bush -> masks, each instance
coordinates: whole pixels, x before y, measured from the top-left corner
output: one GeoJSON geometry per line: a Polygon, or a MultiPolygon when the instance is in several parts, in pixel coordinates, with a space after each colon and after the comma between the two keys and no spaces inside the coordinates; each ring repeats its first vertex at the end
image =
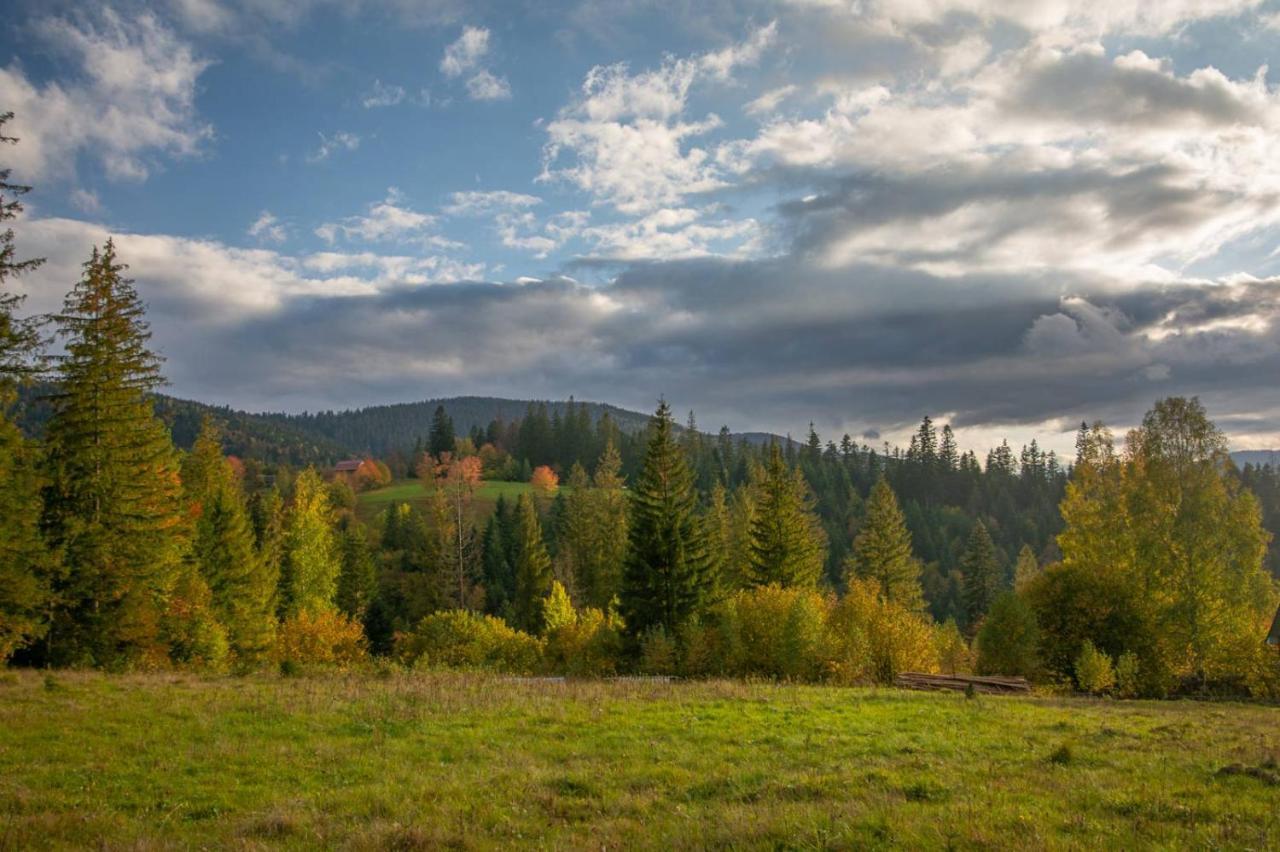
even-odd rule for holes
{"type": "Polygon", "coordinates": [[[640,649],[639,670],[641,674],[656,675],[669,675],[677,673],[678,649],[674,638],[668,635],[660,623],[645,632],[640,639],[640,649]]]}
{"type": "Polygon", "coordinates": [[[1075,662],[1075,677],[1078,688],[1087,693],[1099,695],[1110,691],[1115,684],[1115,675],[1110,657],[1098,650],[1090,640],[1085,640],[1081,651],[1075,662]]]}
{"type": "Polygon", "coordinates": [[[544,658],[547,670],[560,674],[595,677],[615,674],[622,650],[622,620],[613,612],[605,613],[593,607],[576,612],[569,606],[568,616],[549,605],[544,658]]]}
{"type": "Polygon", "coordinates": [[[1116,695],[1121,698],[1135,698],[1142,692],[1139,677],[1140,666],[1138,656],[1129,650],[1120,655],[1116,662],[1114,674],[1116,695]]]}
{"type": "Polygon", "coordinates": [[[739,650],[734,670],[735,674],[814,681],[823,673],[828,655],[826,620],[831,603],[813,590],[783,587],[772,584],[738,592],[731,600],[732,614],[724,622],[738,633],[732,645],[739,650]]]}
{"type": "Polygon", "coordinates": [[[532,674],[542,666],[543,641],[510,627],[501,619],[461,610],[453,610],[434,613],[423,618],[412,632],[397,637],[396,654],[400,661],[420,667],[490,671],[517,674],[532,674]]]}
{"type": "Polygon", "coordinates": [[[1021,597],[1007,590],[994,601],[977,634],[978,659],[977,670],[982,675],[1005,675],[1035,678],[1040,670],[1039,656],[1040,632],[1034,613],[1021,597]]]}
{"type": "Polygon", "coordinates": [[[828,624],[834,655],[831,664],[836,678],[845,682],[866,682],[891,683],[903,671],[937,672],[940,668],[933,624],[923,616],[898,603],[883,598],[876,583],[866,580],[854,580],[846,595],[832,610],[828,624]]]}
{"type": "Polygon", "coordinates": [[[959,629],[954,619],[949,619],[935,630],[935,644],[941,673],[948,674],[971,674],[974,666],[974,654],[959,629]]]}
{"type": "Polygon", "coordinates": [[[282,622],[277,635],[276,658],[281,663],[287,661],[295,665],[326,665],[344,667],[365,661],[367,657],[367,647],[362,627],[359,623],[336,611],[313,613],[304,610],[282,622]]]}

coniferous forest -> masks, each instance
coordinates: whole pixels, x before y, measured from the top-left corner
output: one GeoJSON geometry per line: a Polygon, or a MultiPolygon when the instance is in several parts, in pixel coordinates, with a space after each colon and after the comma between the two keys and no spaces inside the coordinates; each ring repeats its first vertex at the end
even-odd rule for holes
{"type": "MultiPolygon", "coordinates": [[[[1210,693],[1280,697],[1280,658],[1263,643],[1278,601],[1273,540],[1278,490],[1275,470],[1232,465],[1224,438],[1197,399],[1159,399],[1134,431],[1117,437],[1103,423],[1081,425],[1074,459],[1006,443],[980,459],[926,417],[906,448],[872,447],[850,440],[751,438],[701,432],[692,413],[682,426],[664,401],[646,421],[571,400],[481,422],[475,400],[406,419],[402,406],[351,415],[248,416],[159,397],[164,372],[126,262],[110,240],[92,250],[57,315],[25,318],[12,294],[0,300],[0,363],[5,416],[0,426],[0,656],[19,666],[222,670],[357,665],[373,656],[428,668],[473,668],[518,674],[752,676],[835,683],[890,683],[903,671],[1006,675],[1123,697],[1210,693]],[[409,484],[415,499],[386,501],[371,517],[360,501],[395,481],[409,484]],[[487,482],[519,486],[489,503],[478,497],[487,482]],[[364,455],[336,468],[334,454],[356,445],[364,455]]],[[[0,238],[0,284],[37,266],[8,229],[0,238]]],[[[3,217],[15,219],[25,190],[2,171],[3,217]]]]}

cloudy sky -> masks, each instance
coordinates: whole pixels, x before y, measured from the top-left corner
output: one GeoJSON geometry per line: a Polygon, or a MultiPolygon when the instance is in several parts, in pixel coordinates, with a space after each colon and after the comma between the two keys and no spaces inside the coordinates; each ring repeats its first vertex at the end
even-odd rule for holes
{"type": "Polygon", "coordinates": [[[1280,447],[1280,62],[1280,5],[1249,0],[902,0],[687,0],[663,3],[640,0],[175,0],[144,4],[14,0],[0,31],[0,103],[21,143],[2,152],[16,179],[36,185],[17,233],[22,250],[50,261],[22,284],[32,311],[55,308],[94,244],[113,234],[147,302],[173,394],[258,410],[344,407],[465,393],[602,400],[647,411],[661,393],[708,428],[761,429],[898,437],[924,414],[954,423],[965,444],[983,449],[1001,434],[1066,449],[1081,418],[1128,426],[1159,396],[1198,393],[1238,448],[1280,447]]]}

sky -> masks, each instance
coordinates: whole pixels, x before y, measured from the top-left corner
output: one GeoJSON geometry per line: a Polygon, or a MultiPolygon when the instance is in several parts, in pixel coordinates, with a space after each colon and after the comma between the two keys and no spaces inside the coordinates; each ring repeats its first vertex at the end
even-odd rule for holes
{"type": "Polygon", "coordinates": [[[0,110],[14,111],[1,161],[33,188],[16,231],[20,252],[49,260],[17,284],[31,312],[56,309],[94,246],[112,236],[145,302],[173,395],[254,410],[322,410],[463,394],[598,400],[649,411],[661,394],[680,412],[695,409],[701,427],[803,434],[812,420],[822,437],[901,441],[925,414],[954,426],[962,445],[985,450],[1003,437],[1069,451],[1081,420],[1131,427],[1159,397],[1198,394],[1236,449],[1280,448],[1280,71],[1280,3],[1249,0],[901,0],[689,0],[660,3],[641,0],[172,0],[152,3],[13,0],[0,28],[0,110]]]}

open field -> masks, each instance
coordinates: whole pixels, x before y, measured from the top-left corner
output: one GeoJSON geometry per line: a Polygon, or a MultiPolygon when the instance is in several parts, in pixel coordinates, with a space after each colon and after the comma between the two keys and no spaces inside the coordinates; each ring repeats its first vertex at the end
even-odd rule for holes
{"type": "Polygon", "coordinates": [[[1186,847],[1261,848],[1280,843],[1280,795],[1275,766],[1280,754],[1280,708],[1231,704],[1115,702],[1044,698],[1007,698],[718,682],[684,684],[511,681],[476,675],[422,674],[221,677],[15,672],[0,675],[0,848],[21,849],[99,845],[110,848],[176,846],[412,848],[532,845],[551,847],[857,846],[1186,847]]]}
{"type": "MultiPolygon", "coordinates": [[[[361,493],[357,499],[357,509],[362,519],[369,520],[385,509],[388,504],[395,502],[405,502],[421,509],[427,498],[427,493],[418,479],[397,480],[390,486],[361,493]]],[[[520,494],[530,492],[531,488],[528,482],[484,481],[475,494],[475,508],[478,519],[483,520],[492,512],[497,499],[502,496],[513,504],[520,494]]]]}

